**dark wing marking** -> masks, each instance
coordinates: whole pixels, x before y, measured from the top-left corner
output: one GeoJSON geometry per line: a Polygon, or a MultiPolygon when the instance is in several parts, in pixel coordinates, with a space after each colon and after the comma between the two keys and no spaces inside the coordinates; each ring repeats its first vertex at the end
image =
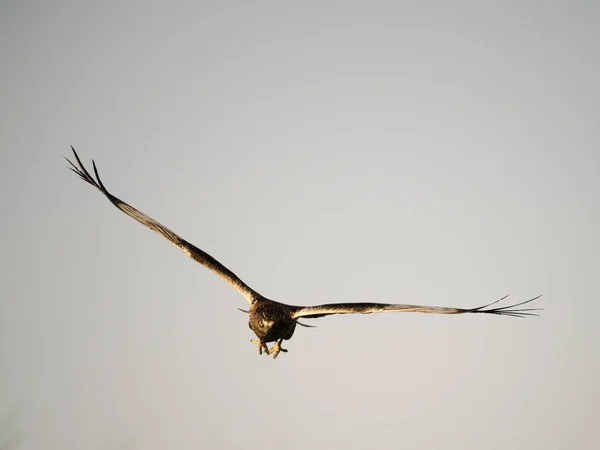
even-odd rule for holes
{"type": "Polygon", "coordinates": [[[100,178],[94,160],[93,167],[96,179],[94,179],[85,168],[73,147],[71,147],[79,167],[72,163],[69,159],[65,158],[72,167],[68,167],[83,180],[95,187],[103,193],[113,205],[126,214],[147,227],[158,233],[194,260],[218,275],[239,291],[250,303],[260,296],[232,272],[210,255],[182,238],[172,231],[157,221],[146,215],[130,205],[124,202],[107,191],[100,178]]]}
{"type": "Polygon", "coordinates": [[[292,318],[296,319],[301,317],[308,318],[317,318],[329,315],[338,314],[366,314],[386,312],[413,312],[443,314],[453,314],[476,313],[503,315],[515,317],[538,316],[536,312],[542,309],[524,308],[518,307],[530,303],[542,296],[541,295],[526,301],[511,305],[502,307],[488,308],[491,306],[505,299],[507,296],[489,304],[475,308],[467,309],[460,308],[428,306],[397,304],[373,303],[339,303],[302,307],[294,307],[296,311],[292,314],[292,318]]]}

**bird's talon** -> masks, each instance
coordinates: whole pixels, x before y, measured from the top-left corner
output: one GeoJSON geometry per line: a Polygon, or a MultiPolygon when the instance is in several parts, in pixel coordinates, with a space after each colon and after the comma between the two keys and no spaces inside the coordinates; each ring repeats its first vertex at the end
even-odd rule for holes
{"type": "Polygon", "coordinates": [[[269,348],[268,348],[266,344],[259,340],[253,339],[252,338],[251,343],[258,345],[258,349],[259,355],[262,355],[264,349],[266,353],[270,354],[269,348]]]}
{"type": "Polygon", "coordinates": [[[287,352],[288,350],[281,347],[279,341],[275,341],[274,345],[273,346],[268,352],[269,354],[273,354],[273,359],[276,359],[279,353],[282,352],[287,352]]]}

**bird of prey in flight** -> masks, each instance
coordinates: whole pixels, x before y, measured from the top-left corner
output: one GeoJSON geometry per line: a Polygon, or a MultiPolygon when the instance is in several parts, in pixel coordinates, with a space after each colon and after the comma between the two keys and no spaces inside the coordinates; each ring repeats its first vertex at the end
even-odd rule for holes
{"type": "Polygon", "coordinates": [[[87,171],[73,147],[72,148],[77,165],[65,158],[70,165],[70,169],[82,179],[96,188],[117,208],[134,219],[162,236],[190,257],[222,278],[239,292],[249,302],[249,310],[244,312],[249,313],[249,326],[258,338],[250,341],[258,346],[258,354],[266,353],[276,358],[280,352],[288,352],[280,346],[283,340],[289,340],[293,335],[296,325],[308,326],[297,321],[301,318],[310,319],[336,314],[365,314],[387,312],[412,312],[446,314],[463,314],[468,313],[491,314],[518,317],[537,316],[535,308],[523,308],[523,306],[535,300],[540,296],[518,303],[506,306],[492,306],[505,299],[506,297],[486,305],[466,309],[462,308],[380,303],[335,303],[310,306],[297,306],[281,303],[264,297],[244,283],[239,277],[209,254],[190,243],[157,221],[111,194],[106,188],[100,178],[94,161],[92,161],[95,178],[87,171]],[[272,342],[273,346],[269,349],[267,344],[272,342]]]}

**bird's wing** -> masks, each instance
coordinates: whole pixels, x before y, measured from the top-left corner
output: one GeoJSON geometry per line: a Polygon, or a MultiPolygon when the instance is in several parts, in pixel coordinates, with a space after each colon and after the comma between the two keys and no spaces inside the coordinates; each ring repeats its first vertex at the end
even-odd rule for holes
{"type": "Polygon", "coordinates": [[[516,317],[537,316],[536,311],[540,311],[540,309],[526,308],[518,308],[521,306],[529,303],[539,298],[540,296],[533,298],[523,302],[502,307],[489,307],[507,298],[505,297],[486,305],[469,309],[446,307],[377,303],[336,303],[302,307],[296,306],[292,317],[296,319],[301,317],[306,318],[317,318],[329,315],[338,314],[366,314],[386,312],[412,312],[444,314],[482,313],[511,316],[516,317]]]}
{"type": "Polygon", "coordinates": [[[218,275],[239,291],[251,304],[256,298],[260,296],[231,271],[210,255],[182,238],[172,231],[157,221],[146,215],[130,205],[124,202],[107,191],[100,178],[94,160],[93,167],[96,179],[94,179],[85,168],[78,156],[73,147],[71,147],[79,167],[72,163],[69,159],[65,158],[71,166],[69,168],[82,179],[102,192],[114,206],[137,221],[161,235],[191,258],[218,275]]]}

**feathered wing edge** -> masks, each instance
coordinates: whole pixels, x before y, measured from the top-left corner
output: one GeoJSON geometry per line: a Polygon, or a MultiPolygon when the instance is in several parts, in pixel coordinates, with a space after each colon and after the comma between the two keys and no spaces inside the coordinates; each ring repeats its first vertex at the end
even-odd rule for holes
{"type": "Polygon", "coordinates": [[[157,221],[146,215],[108,192],[101,180],[98,173],[95,162],[92,160],[95,177],[95,180],[86,169],[72,146],[71,148],[78,164],[78,166],[65,157],[66,161],[71,165],[67,167],[84,181],[95,187],[107,197],[110,202],[120,210],[140,223],[161,235],[191,258],[218,275],[235,288],[251,303],[260,296],[231,271],[210,255],[182,238],[172,231],[157,221]]]}
{"type": "Polygon", "coordinates": [[[541,297],[540,295],[525,301],[507,306],[490,308],[490,306],[494,305],[507,298],[508,295],[489,304],[469,309],[458,308],[399,304],[373,303],[342,303],[326,304],[306,307],[296,306],[292,318],[296,319],[301,317],[306,318],[317,318],[329,315],[338,314],[366,314],[388,312],[413,312],[443,314],[453,314],[476,313],[502,315],[516,317],[538,316],[537,311],[541,311],[541,309],[533,308],[519,308],[541,297]]]}

